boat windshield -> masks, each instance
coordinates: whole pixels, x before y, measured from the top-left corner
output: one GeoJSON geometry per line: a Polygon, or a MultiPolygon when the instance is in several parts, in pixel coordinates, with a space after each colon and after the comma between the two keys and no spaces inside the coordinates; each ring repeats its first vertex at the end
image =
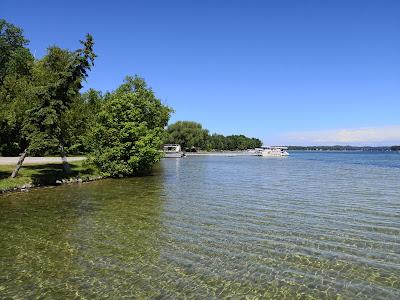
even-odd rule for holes
{"type": "Polygon", "coordinates": [[[179,145],[166,145],[163,147],[164,151],[166,151],[179,152],[180,150],[179,149],[179,145]]]}

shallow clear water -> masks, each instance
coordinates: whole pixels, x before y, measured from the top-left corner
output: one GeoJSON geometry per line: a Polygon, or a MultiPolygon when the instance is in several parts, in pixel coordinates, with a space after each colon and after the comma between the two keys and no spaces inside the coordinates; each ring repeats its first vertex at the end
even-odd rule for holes
{"type": "Polygon", "coordinates": [[[114,298],[238,298],[306,298],[345,298],[398,299],[400,295],[400,153],[339,153],[293,152],[289,158],[236,157],[195,157],[163,160],[153,176],[119,180],[106,180],[85,184],[35,190],[25,193],[0,195],[0,298],[114,298]]]}

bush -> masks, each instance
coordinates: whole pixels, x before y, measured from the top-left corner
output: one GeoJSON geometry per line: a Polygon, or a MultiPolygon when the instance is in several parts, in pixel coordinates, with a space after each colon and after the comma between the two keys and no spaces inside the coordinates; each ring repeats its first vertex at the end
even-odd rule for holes
{"type": "Polygon", "coordinates": [[[115,91],[107,96],[101,108],[97,121],[93,127],[89,138],[91,151],[89,158],[90,162],[100,171],[103,176],[117,177],[139,175],[150,171],[154,164],[161,158],[162,154],[159,150],[165,138],[165,132],[164,128],[167,124],[172,110],[168,107],[163,105],[160,100],[155,97],[153,91],[146,87],[144,80],[138,77],[127,77],[126,81],[115,91]]]}

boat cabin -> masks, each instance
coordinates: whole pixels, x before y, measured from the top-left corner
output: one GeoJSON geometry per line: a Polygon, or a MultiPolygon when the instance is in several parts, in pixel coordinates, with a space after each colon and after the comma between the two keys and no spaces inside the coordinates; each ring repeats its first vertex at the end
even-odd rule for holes
{"type": "Polygon", "coordinates": [[[184,156],[184,154],[181,149],[181,146],[178,144],[167,144],[163,146],[164,157],[167,158],[179,158],[184,156]]]}
{"type": "Polygon", "coordinates": [[[164,152],[180,152],[181,150],[181,146],[178,144],[165,144],[163,148],[164,152]]]}

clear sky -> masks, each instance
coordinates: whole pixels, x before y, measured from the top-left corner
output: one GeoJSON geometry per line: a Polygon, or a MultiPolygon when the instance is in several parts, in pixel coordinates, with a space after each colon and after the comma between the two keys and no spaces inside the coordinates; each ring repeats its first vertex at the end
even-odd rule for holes
{"type": "Polygon", "coordinates": [[[105,91],[115,89],[126,75],[137,74],[145,78],[161,100],[175,109],[171,122],[178,120],[195,120],[211,131],[226,134],[243,134],[261,138],[265,144],[344,144],[367,145],[400,144],[400,1],[379,0],[313,1],[204,1],[117,1],[18,1],[0,2],[0,17],[23,28],[37,59],[44,55],[48,46],[53,44],[74,50],[79,47],[78,41],[87,33],[94,35],[97,60],[85,86],[105,91]]]}

